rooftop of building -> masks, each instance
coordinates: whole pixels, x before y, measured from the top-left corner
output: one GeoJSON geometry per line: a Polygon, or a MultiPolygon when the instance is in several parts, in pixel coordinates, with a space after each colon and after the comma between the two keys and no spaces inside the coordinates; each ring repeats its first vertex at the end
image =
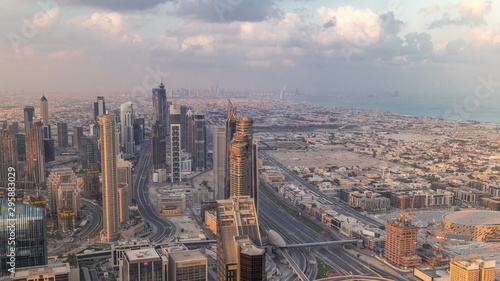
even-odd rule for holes
{"type": "Polygon", "coordinates": [[[174,262],[181,262],[193,260],[197,260],[206,259],[206,256],[202,254],[200,250],[196,249],[197,250],[191,250],[175,252],[169,253],[169,254],[171,258],[174,262]]]}
{"type": "Polygon", "coordinates": [[[29,278],[27,277],[49,274],[61,274],[68,273],[70,272],[70,268],[69,263],[60,263],[58,264],[53,264],[38,266],[29,267],[21,268],[16,268],[16,271],[13,277],[18,278],[29,278]]]}
{"type": "Polygon", "coordinates": [[[500,212],[496,211],[474,210],[467,211],[461,211],[449,213],[443,216],[443,220],[458,224],[467,225],[481,225],[500,226],[500,212]]]}
{"type": "Polygon", "coordinates": [[[149,248],[145,249],[133,250],[125,252],[130,262],[139,262],[144,260],[146,261],[147,260],[160,259],[159,255],[154,248],[149,248]]]}

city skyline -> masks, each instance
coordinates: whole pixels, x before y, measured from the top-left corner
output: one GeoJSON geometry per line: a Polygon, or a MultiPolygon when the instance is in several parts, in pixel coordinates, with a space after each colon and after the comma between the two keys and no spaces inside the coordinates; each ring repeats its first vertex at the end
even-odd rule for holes
{"type": "Polygon", "coordinates": [[[5,67],[0,72],[5,79],[3,91],[17,93],[41,91],[47,93],[143,93],[148,92],[163,79],[169,90],[188,87],[205,88],[216,85],[231,90],[279,93],[284,85],[291,91],[298,90],[305,93],[339,94],[384,93],[452,95],[474,91],[479,76],[493,75],[489,82],[495,82],[498,75],[497,65],[499,60],[500,30],[498,23],[500,3],[481,0],[451,0],[447,2],[421,1],[417,3],[357,1],[346,3],[332,3],[328,1],[275,1],[271,0],[211,1],[194,0],[178,2],[155,0],[131,4],[107,0],[95,2],[53,0],[45,4],[8,2],[0,14],[4,20],[0,32],[5,35],[0,42],[0,59],[5,67]],[[43,72],[51,76],[38,75],[43,72]]]}

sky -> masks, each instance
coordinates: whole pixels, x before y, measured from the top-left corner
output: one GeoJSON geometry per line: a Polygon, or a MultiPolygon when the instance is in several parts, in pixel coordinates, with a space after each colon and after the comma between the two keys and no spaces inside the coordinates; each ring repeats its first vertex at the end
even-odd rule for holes
{"type": "Polygon", "coordinates": [[[2,0],[0,12],[0,93],[65,93],[69,94],[148,93],[161,81],[171,90],[182,88],[208,88],[215,85],[226,89],[256,92],[279,92],[283,86],[305,93],[342,94],[384,93],[397,91],[403,94],[439,93],[445,95],[472,93],[485,79],[490,82],[490,92],[500,91],[500,55],[500,1],[469,0],[419,1],[397,0],[382,1],[364,0],[166,0],[2,0]]]}

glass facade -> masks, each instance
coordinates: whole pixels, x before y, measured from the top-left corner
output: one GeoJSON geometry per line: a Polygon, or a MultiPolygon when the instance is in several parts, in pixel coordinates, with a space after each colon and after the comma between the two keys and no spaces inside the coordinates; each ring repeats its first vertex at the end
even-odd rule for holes
{"type": "Polygon", "coordinates": [[[48,261],[47,248],[47,232],[44,209],[29,205],[17,203],[14,208],[9,208],[7,200],[0,199],[0,254],[0,276],[9,275],[8,269],[12,266],[8,264],[12,259],[4,253],[11,253],[13,247],[15,255],[15,268],[18,268],[31,266],[46,265],[48,261]]]}

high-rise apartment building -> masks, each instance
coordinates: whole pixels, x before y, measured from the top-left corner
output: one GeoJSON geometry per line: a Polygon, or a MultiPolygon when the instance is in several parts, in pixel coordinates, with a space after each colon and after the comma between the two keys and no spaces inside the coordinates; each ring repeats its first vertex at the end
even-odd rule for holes
{"type": "Polygon", "coordinates": [[[81,138],[81,143],[80,147],[81,147],[82,156],[81,161],[83,170],[89,172],[100,172],[99,158],[99,154],[98,141],[97,137],[91,136],[81,138]]]}
{"type": "MultiPolygon", "coordinates": [[[[45,209],[21,203],[16,203],[15,219],[15,270],[25,267],[44,265],[48,264],[47,235],[47,231],[45,215],[45,209]]],[[[7,208],[2,208],[0,211],[0,238],[0,253],[0,276],[6,276],[10,275],[9,268],[12,268],[9,264],[12,255],[10,251],[12,245],[8,243],[11,236],[9,229],[9,225],[13,223],[11,213],[7,208]]],[[[0,206],[8,206],[8,201],[0,199],[0,206]]]]}
{"type": "Polygon", "coordinates": [[[40,107],[42,118],[42,122],[47,125],[49,124],[49,106],[47,98],[43,95],[40,102],[40,107]]]}
{"type": "Polygon", "coordinates": [[[168,112],[165,87],[162,82],[158,88],[154,88],[152,97],[153,101],[153,117],[151,126],[152,128],[151,138],[152,140],[152,147],[153,165],[155,169],[165,168],[166,164],[166,146],[167,126],[168,112]]]}
{"type": "Polygon", "coordinates": [[[132,163],[128,161],[124,160],[120,158],[117,162],[117,171],[118,183],[122,185],[123,190],[119,192],[121,192],[123,196],[119,198],[122,199],[124,203],[124,210],[120,211],[123,216],[124,220],[121,219],[121,223],[128,220],[129,208],[128,208],[132,203],[133,188],[132,171],[132,163]]]}
{"type": "MultiPolygon", "coordinates": [[[[262,244],[258,221],[257,212],[255,208],[254,200],[246,195],[241,197],[231,197],[227,199],[217,201],[217,280],[237,281],[241,271],[240,256],[241,248],[234,238],[243,235],[259,248],[262,244]]],[[[255,271],[261,274],[260,266],[255,271]]],[[[245,272],[250,272],[255,270],[246,270],[245,268],[245,272]]]]}
{"type": "Polygon", "coordinates": [[[494,281],[496,272],[496,260],[487,261],[480,259],[475,258],[471,258],[466,261],[461,260],[461,258],[456,258],[450,262],[450,281],[494,281]]]}
{"type": "Polygon", "coordinates": [[[205,117],[203,113],[196,112],[194,117],[195,129],[194,134],[195,132],[195,142],[194,161],[194,165],[197,171],[204,171],[206,167],[206,136],[205,117]]]}
{"type": "Polygon", "coordinates": [[[225,193],[224,198],[229,198],[230,194],[230,163],[229,159],[230,155],[230,144],[236,131],[236,123],[238,119],[237,112],[237,108],[232,105],[231,101],[228,101],[228,110],[226,124],[226,143],[225,174],[225,193]]]}
{"type": "Polygon", "coordinates": [[[3,186],[7,186],[7,182],[9,178],[9,167],[13,167],[17,173],[18,165],[17,140],[13,133],[9,130],[0,130],[0,184],[6,184],[3,186]]]}
{"type": "Polygon", "coordinates": [[[133,104],[130,102],[126,102],[121,105],[120,110],[120,124],[121,128],[120,132],[121,136],[120,141],[121,139],[121,150],[124,154],[131,155],[135,154],[135,146],[133,126],[134,124],[134,115],[133,104]]]}
{"type": "Polygon", "coordinates": [[[102,193],[103,215],[103,229],[101,232],[101,241],[110,242],[118,240],[119,236],[118,228],[119,226],[118,193],[117,162],[116,137],[116,118],[114,114],[108,114],[99,117],[100,127],[100,147],[102,179],[102,193]]]}
{"type": "Polygon", "coordinates": [[[73,144],[72,142],[73,147],[77,147],[80,151],[81,147],[81,139],[84,135],[83,134],[83,129],[84,128],[75,126],[74,128],[73,126],[73,144]]]}
{"type": "Polygon", "coordinates": [[[30,132],[31,125],[33,122],[34,118],[35,110],[33,106],[25,106],[24,109],[24,120],[25,132],[26,134],[29,130],[30,132]]]}
{"type": "Polygon", "coordinates": [[[225,188],[226,164],[226,128],[222,126],[217,126],[213,128],[213,168],[214,182],[215,200],[226,199],[225,188]]]}
{"type": "Polygon", "coordinates": [[[58,147],[62,148],[67,147],[69,146],[68,137],[68,130],[67,123],[60,122],[62,123],[57,123],[58,141],[58,147]]]}
{"type": "MultiPolygon", "coordinates": [[[[57,169],[52,169],[47,179],[47,188],[49,195],[49,212],[54,215],[58,214],[58,209],[62,207],[61,203],[62,204],[71,203],[67,201],[63,202],[64,200],[59,198],[59,194],[63,194],[59,190],[65,187],[69,187],[68,189],[77,189],[77,178],[75,174],[71,168],[55,168],[57,169]]],[[[75,202],[74,210],[79,212],[79,202],[75,202]]]]}
{"type": "Polygon", "coordinates": [[[247,136],[240,133],[236,133],[233,138],[230,144],[230,159],[229,157],[230,164],[230,168],[229,172],[230,176],[230,196],[250,196],[251,180],[251,156],[248,149],[248,140],[247,136]]]}
{"type": "Polygon", "coordinates": [[[195,152],[195,139],[196,135],[195,122],[195,117],[194,112],[190,109],[188,109],[186,115],[186,136],[187,138],[185,151],[193,155],[195,152]]]}
{"type": "Polygon", "coordinates": [[[43,137],[43,123],[37,122],[31,125],[29,130],[26,134],[26,172],[25,177],[27,177],[28,181],[33,182],[37,186],[45,184],[45,155],[43,137]]]}
{"type": "Polygon", "coordinates": [[[181,125],[181,106],[175,105],[170,105],[170,117],[169,121],[170,127],[170,137],[171,135],[170,144],[171,148],[170,155],[171,179],[172,182],[181,182],[181,167],[182,155],[181,144],[182,140],[181,138],[182,134],[181,125]]]}

